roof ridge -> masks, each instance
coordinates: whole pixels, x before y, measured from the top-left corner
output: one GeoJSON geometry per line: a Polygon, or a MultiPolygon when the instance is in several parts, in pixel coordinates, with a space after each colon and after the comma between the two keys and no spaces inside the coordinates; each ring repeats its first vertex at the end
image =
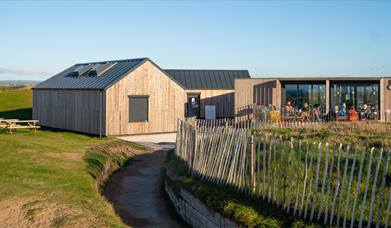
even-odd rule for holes
{"type": "Polygon", "coordinates": [[[123,62],[138,61],[142,61],[146,59],[150,59],[147,57],[140,57],[142,58],[138,58],[124,59],[115,60],[99,61],[92,62],[78,63],[74,64],[75,66],[80,65],[91,64],[95,64],[111,62],[123,62]]]}
{"type": "Polygon", "coordinates": [[[249,70],[241,69],[162,69],[165,71],[247,71],[249,70]]]}

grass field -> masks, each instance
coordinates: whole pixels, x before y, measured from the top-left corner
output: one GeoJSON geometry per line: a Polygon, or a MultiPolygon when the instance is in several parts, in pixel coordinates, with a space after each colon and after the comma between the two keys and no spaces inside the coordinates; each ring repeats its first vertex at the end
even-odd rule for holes
{"type": "Polygon", "coordinates": [[[357,144],[364,145],[371,147],[391,146],[391,122],[367,121],[362,121],[358,122],[333,122],[310,126],[290,128],[270,128],[265,130],[274,133],[277,135],[283,135],[306,141],[337,143],[337,144],[341,143],[345,145],[352,144],[350,145],[357,144]]]}
{"type": "MultiPolygon", "coordinates": [[[[120,151],[138,151],[144,149],[132,144],[108,138],[101,139],[73,133],[40,130],[36,133],[31,133],[27,131],[20,130],[11,135],[1,130],[0,133],[0,226],[11,227],[19,226],[24,227],[59,227],[63,226],[70,227],[120,227],[125,226],[120,219],[114,212],[112,206],[101,196],[97,183],[98,176],[102,176],[100,171],[105,170],[103,174],[105,179],[114,169],[107,169],[106,159],[110,152],[104,150],[110,148],[116,148],[115,153],[122,155],[118,162],[115,158],[113,165],[108,164],[114,168],[123,164],[127,158],[120,151]]],[[[13,118],[31,118],[31,108],[31,89],[23,89],[9,90],[1,89],[0,94],[0,117],[13,118]]],[[[99,186],[105,181],[100,180],[99,186]]]]}
{"type": "Polygon", "coordinates": [[[31,119],[32,95],[31,88],[27,87],[16,88],[0,87],[0,117],[5,118],[27,119],[31,119]]]}

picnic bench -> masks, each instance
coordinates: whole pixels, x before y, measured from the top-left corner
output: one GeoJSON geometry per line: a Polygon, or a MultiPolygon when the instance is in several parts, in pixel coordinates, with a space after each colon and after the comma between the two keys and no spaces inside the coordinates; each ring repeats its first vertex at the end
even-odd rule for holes
{"type": "Polygon", "coordinates": [[[35,131],[40,128],[40,126],[36,124],[40,121],[36,120],[28,120],[10,119],[6,119],[0,118],[0,129],[4,129],[7,131],[11,134],[12,134],[12,131],[18,129],[28,129],[31,131],[37,132],[35,131]]]}

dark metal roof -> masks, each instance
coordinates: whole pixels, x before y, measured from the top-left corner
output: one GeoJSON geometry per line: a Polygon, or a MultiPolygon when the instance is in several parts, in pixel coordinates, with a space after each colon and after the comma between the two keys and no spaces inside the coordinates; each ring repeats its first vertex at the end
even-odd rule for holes
{"type": "Polygon", "coordinates": [[[234,89],[234,82],[235,78],[250,78],[249,72],[246,70],[163,70],[148,58],[139,58],[135,59],[120,60],[96,62],[80,63],[74,65],[33,87],[36,89],[106,89],[110,87],[146,61],[150,61],[154,65],[163,72],[175,82],[185,89],[234,89]],[[92,74],[91,70],[84,70],[87,69],[95,69],[97,64],[104,65],[112,65],[112,67],[105,71],[100,75],[92,74]]]}
{"type": "Polygon", "coordinates": [[[183,85],[184,88],[189,89],[234,89],[234,80],[238,78],[250,78],[250,73],[246,70],[183,70],[165,69],[164,71],[170,75],[178,82],[183,85]]]}
{"type": "Polygon", "coordinates": [[[118,60],[114,61],[110,61],[96,62],[75,64],[67,69],[37,85],[34,89],[105,89],[109,87],[121,79],[149,59],[147,58],[137,58],[139,59],[118,60]],[[114,66],[100,75],[99,76],[91,77],[87,74],[76,77],[72,77],[71,73],[77,68],[82,65],[106,64],[104,63],[111,63],[115,64],[114,66]]]}

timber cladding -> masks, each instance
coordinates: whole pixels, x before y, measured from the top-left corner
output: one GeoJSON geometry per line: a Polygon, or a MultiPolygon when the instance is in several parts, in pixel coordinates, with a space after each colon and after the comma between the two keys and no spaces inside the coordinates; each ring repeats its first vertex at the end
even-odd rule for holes
{"type": "Polygon", "coordinates": [[[200,117],[203,118],[205,117],[205,105],[215,105],[216,107],[216,116],[217,118],[221,118],[234,117],[234,94],[235,90],[223,90],[225,89],[217,90],[204,90],[190,89],[185,92],[189,94],[193,93],[196,94],[200,94],[200,117]]]}
{"type": "Polygon", "coordinates": [[[33,119],[39,120],[40,125],[48,127],[68,130],[97,135],[101,132],[104,136],[105,129],[104,122],[100,122],[100,117],[104,118],[104,93],[98,90],[66,90],[44,89],[33,89],[33,119]]]}
{"type": "Polygon", "coordinates": [[[106,135],[116,135],[137,134],[150,133],[169,132],[176,131],[177,124],[177,120],[184,117],[184,105],[186,102],[186,92],[181,86],[172,80],[151,62],[147,61],[115,84],[106,90],[106,135]],[[148,121],[144,122],[129,122],[129,96],[148,96],[149,100],[149,104],[148,121]]]}
{"type": "Polygon", "coordinates": [[[135,59],[118,60],[84,63],[79,63],[72,66],[37,85],[33,91],[33,117],[38,120],[42,126],[104,136],[173,132],[177,130],[177,120],[185,117],[188,93],[195,93],[200,94],[200,115],[202,119],[205,115],[205,105],[215,105],[217,118],[234,117],[234,90],[233,86],[235,78],[250,78],[248,70],[163,70],[151,60],[147,58],[137,58],[135,59]],[[90,74],[92,69],[100,69],[108,64],[113,65],[110,69],[101,73],[90,74]]]}
{"type": "MultiPolygon", "coordinates": [[[[383,110],[381,110],[382,114],[382,117],[385,118],[383,116],[387,110],[391,110],[391,84],[389,89],[388,85],[389,87],[389,81],[391,81],[391,77],[387,77],[389,78],[385,78],[381,79],[381,84],[380,82],[381,88],[381,95],[380,93],[381,99],[381,105],[383,108],[383,110]]],[[[387,117],[390,118],[390,116],[387,117]]]]}
{"type": "Polygon", "coordinates": [[[280,105],[281,95],[281,88],[280,83],[277,79],[261,78],[253,78],[249,79],[235,79],[235,109],[236,111],[254,103],[267,105],[271,104],[277,107],[281,106],[280,105]]]}

